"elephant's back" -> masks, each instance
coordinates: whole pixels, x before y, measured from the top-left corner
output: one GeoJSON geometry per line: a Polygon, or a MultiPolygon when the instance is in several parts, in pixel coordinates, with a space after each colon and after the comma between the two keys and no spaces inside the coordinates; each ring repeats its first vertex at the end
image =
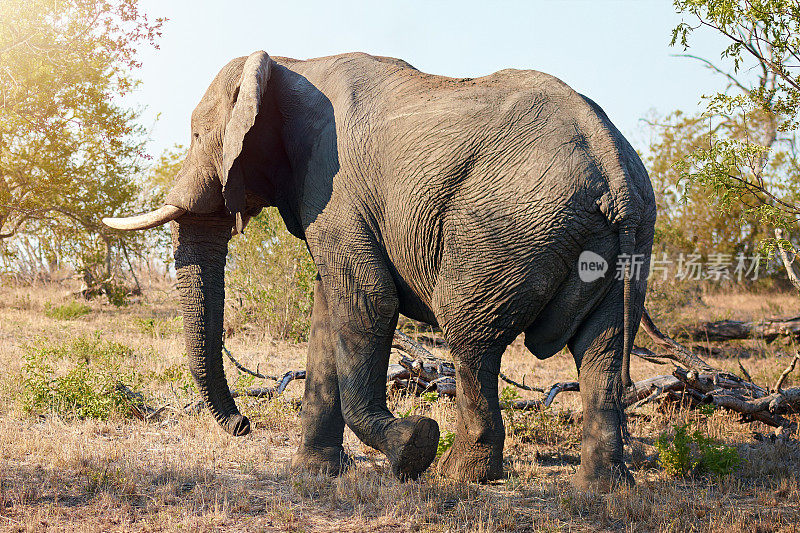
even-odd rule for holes
{"type": "Polygon", "coordinates": [[[568,209],[596,213],[599,208],[611,223],[618,220],[623,207],[629,211],[655,211],[655,201],[649,177],[636,152],[595,102],[578,93],[556,77],[538,71],[506,69],[474,80],[445,78],[417,72],[407,74],[414,82],[398,83],[399,89],[380,103],[382,107],[364,140],[384,163],[388,194],[407,188],[439,192],[451,200],[463,196],[465,205],[483,204],[488,198],[509,216],[523,219],[532,211],[548,209],[555,213],[568,209]]]}

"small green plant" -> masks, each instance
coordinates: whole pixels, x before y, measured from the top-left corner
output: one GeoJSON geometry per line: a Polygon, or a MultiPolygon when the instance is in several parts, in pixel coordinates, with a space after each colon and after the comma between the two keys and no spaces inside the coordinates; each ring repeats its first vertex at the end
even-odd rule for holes
{"type": "Polygon", "coordinates": [[[707,416],[712,416],[717,409],[717,406],[713,404],[702,404],[697,407],[697,411],[701,414],[707,416]]]}
{"type": "Polygon", "coordinates": [[[568,412],[554,412],[552,406],[532,411],[523,411],[512,409],[504,409],[503,413],[506,418],[506,431],[509,436],[514,436],[519,442],[530,442],[539,444],[552,445],[556,444],[574,446],[580,443],[580,434],[572,417],[568,412]]]}
{"type": "Polygon", "coordinates": [[[429,391],[421,394],[421,399],[426,403],[430,404],[435,403],[439,400],[439,396],[438,392],[434,391],[429,391]]]}
{"type": "Polygon", "coordinates": [[[438,443],[436,457],[439,458],[453,445],[455,436],[453,432],[446,430],[440,434],[440,438],[438,443]]]}
{"type": "Polygon", "coordinates": [[[168,384],[174,396],[182,398],[191,398],[195,397],[199,394],[193,379],[187,370],[185,364],[176,364],[165,368],[161,372],[151,371],[147,374],[147,380],[151,380],[159,383],[168,384]]]}
{"type": "Polygon", "coordinates": [[[668,474],[674,476],[701,475],[707,473],[718,476],[723,476],[731,473],[739,466],[740,457],[736,448],[719,443],[703,434],[697,429],[693,431],[690,423],[674,426],[674,436],[664,432],[656,441],[655,445],[659,453],[659,462],[668,474]]]}
{"type": "Polygon", "coordinates": [[[157,338],[161,338],[168,335],[180,333],[183,327],[182,316],[176,316],[171,318],[135,318],[135,324],[141,333],[157,338]]]}
{"type": "Polygon", "coordinates": [[[85,304],[74,300],[70,302],[59,306],[54,306],[49,302],[46,303],[44,312],[47,317],[62,320],[72,320],[88,314],[91,312],[91,308],[85,304]]]}
{"type": "Polygon", "coordinates": [[[22,392],[21,397],[23,408],[32,413],[52,412],[68,418],[88,418],[105,419],[114,413],[125,414],[130,412],[129,398],[118,388],[118,383],[136,384],[139,378],[131,371],[125,372],[122,367],[123,360],[133,357],[132,349],[118,343],[103,341],[97,336],[76,338],[69,343],[53,344],[42,342],[25,347],[24,361],[21,371],[22,392]]]}
{"type": "Polygon", "coordinates": [[[240,373],[236,378],[234,385],[234,389],[246,389],[251,388],[254,384],[255,380],[255,376],[245,374],[240,372],[240,373]]]}
{"type": "Polygon", "coordinates": [[[514,402],[520,397],[519,393],[515,388],[508,386],[504,387],[499,396],[499,402],[501,407],[504,411],[508,421],[507,425],[510,429],[510,433],[514,433],[514,429],[517,424],[516,419],[516,411],[514,407],[514,402]]]}
{"type": "Polygon", "coordinates": [[[248,414],[254,427],[265,428],[277,431],[285,431],[296,425],[299,408],[282,396],[269,399],[258,399],[248,404],[248,414]]]}
{"type": "Polygon", "coordinates": [[[504,387],[499,396],[499,402],[502,407],[507,409],[509,408],[513,408],[514,402],[519,399],[520,395],[517,389],[510,386],[504,387]]]}
{"type": "Polygon", "coordinates": [[[397,416],[399,418],[406,418],[412,415],[416,407],[415,405],[411,405],[406,411],[398,413],[397,416]]]}

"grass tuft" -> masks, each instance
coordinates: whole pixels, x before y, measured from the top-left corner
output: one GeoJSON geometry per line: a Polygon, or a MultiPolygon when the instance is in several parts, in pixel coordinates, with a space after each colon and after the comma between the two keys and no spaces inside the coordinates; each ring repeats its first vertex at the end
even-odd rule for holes
{"type": "Polygon", "coordinates": [[[70,302],[59,306],[54,306],[49,302],[46,303],[44,312],[47,317],[62,320],[72,320],[86,315],[91,312],[91,308],[85,304],[74,300],[70,302]]]}

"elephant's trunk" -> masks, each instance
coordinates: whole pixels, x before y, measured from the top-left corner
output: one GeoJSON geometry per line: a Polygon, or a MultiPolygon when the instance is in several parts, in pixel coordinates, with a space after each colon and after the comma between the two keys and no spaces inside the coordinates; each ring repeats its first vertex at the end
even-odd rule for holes
{"type": "Polygon", "coordinates": [[[178,280],[178,286],[183,312],[185,336],[190,371],[207,406],[218,423],[230,434],[236,436],[246,435],[250,430],[249,420],[238,411],[225,378],[222,359],[222,341],[224,306],[224,273],[227,251],[227,245],[231,232],[231,224],[227,221],[216,225],[183,223],[173,223],[173,242],[178,280]]]}

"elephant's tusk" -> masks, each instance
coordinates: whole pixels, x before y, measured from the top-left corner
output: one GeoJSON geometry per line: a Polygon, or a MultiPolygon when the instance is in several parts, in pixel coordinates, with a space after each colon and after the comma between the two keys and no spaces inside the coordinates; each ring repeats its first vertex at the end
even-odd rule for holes
{"type": "Polygon", "coordinates": [[[146,213],[134,216],[121,218],[103,218],[102,222],[109,227],[120,230],[142,230],[152,228],[166,223],[177,218],[186,213],[186,210],[172,205],[167,204],[156,210],[146,213]]]}

